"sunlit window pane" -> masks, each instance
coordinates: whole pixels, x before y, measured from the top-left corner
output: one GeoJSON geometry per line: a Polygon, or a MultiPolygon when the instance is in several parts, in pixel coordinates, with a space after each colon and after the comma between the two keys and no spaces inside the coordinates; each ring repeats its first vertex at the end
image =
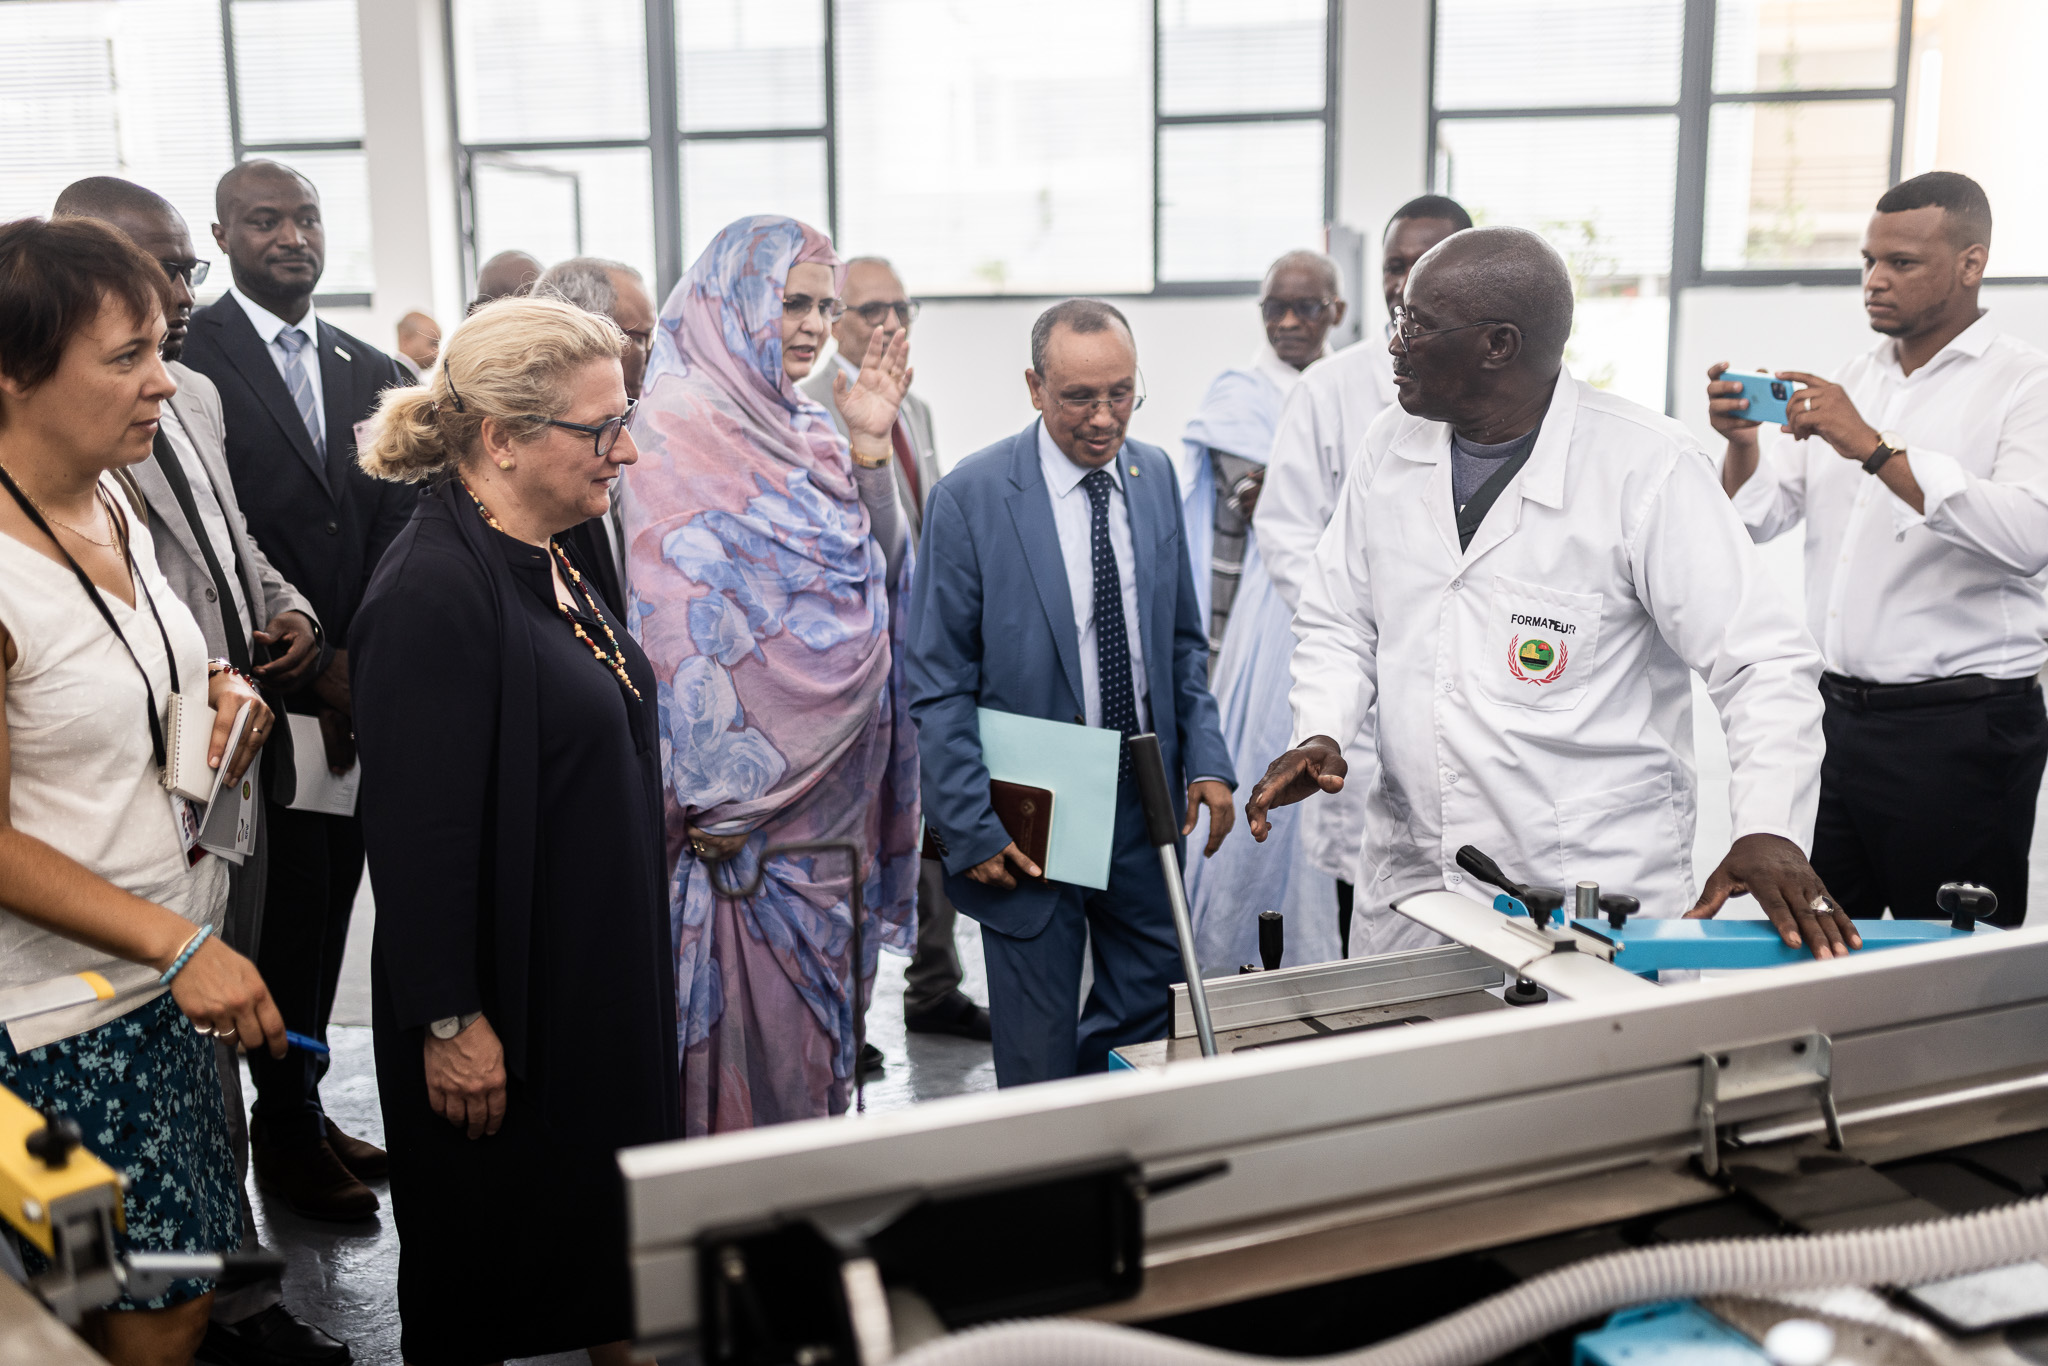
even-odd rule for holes
{"type": "Polygon", "coordinates": [[[1847,267],[1859,264],[1862,233],[1877,199],[1888,186],[1893,104],[1888,100],[1716,105],[1710,117],[1703,262],[1707,269],[1847,267]]]}
{"type": "Polygon", "coordinates": [[[362,82],[356,0],[235,0],[232,6],[241,131],[244,144],[360,140],[363,134],[362,82]]]}
{"type": "Polygon", "coordinates": [[[1325,104],[1327,0],[1161,0],[1159,5],[1160,75],[1160,112],[1167,115],[1320,110],[1325,104]]]}
{"type": "MultiPolygon", "coordinates": [[[[200,256],[217,258],[209,233],[214,185],[232,160],[216,0],[33,0],[0,4],[0,151],[0,222],[49,212],[58,193],[72,181],[91,175],[116,175],[147,186],[170,200],[185,218],[200,256]]],[[[201,296],[210,300],[226,287],[228,270],[219,262],[201,296]]]]}
{"type": "Polygon", "coordinates": [[[1684,0],[1438,0],[1436,8],[1435,105],[1445,110],[1672,104],[1679,96],[1684,0]]]}
{"type": "Polygon", "coordinates": [[[1320,249],[1322,237],[1324,125],[1319,121],[1170,126],[1160,130],[1160,280],[1165,281],[1259,280],[1272,260],[1292,248],[1320,249]]]}
{"type": "Polygon", "coordinates": [[[2048,276],[2048,175],[2043,175],[2039,114],[2040,54],[2048,51],[2048,4],[2026,3],[2004,6],[1920,0],[1914,9],[1915,47],[1905,143],[1907,176],[1930,170],[1954,170],[1979,180],[1990,199],[1995,223],[1988,271],[1991,276],[2048,276]]]}
{"type": "Polygon", "coordinates": [[[950,3],[946,0],[839,0],[837,13],[839,196],[843,245],[847,251],[888,255],[919,293],[1079,292],[1144,291],[1152,285],[1152,7],[1148,0],[1044,0],[1029,6],[950,3]]]}
{"type": "MultiPolygon", "coordinates": [[[[282,153],[274,158],[309,179],[319,191],[326,249],[325,269],[317,288],[319,295],[371,293],[373,282],[368,179],[364,154],[360,151],[282,153]]],[[[226,262],[220,261],[215,274],[226,275],[226,262]]],[[[226,279],[217,282],[225,288],[226,279]]]]}
{"type": "Polygon", "coordinates": [[[685,131],[820,127],[825,123],[824,76],[824,16],[822,0],[677,0],[679,105],[685,131]]]}
{"type": "Polygon", "coordinates": [[[1436,188],[1462,202],[1478,223],[1520,226],[1544,233],[1570,266],[1579,303],[1567,362],[1578,376],[1652,408],[1663,408],[1668,328],[1668,292],[1676,170],[1677,118],[1668,116],[1638,117],[1448,120],[1440,124],[1436,188]]]}
{"type": "Polygon", "coordinates": [[[591,151],[544,151],[476,154],[472,164],[478,263],[504,250],[523,250],[548,265],[579,254],[625,261],[653,282],[654,268],[650,157],[644,149],[591,151]]]}
{"type": "Polygon", "coordinates": [[[458,114],[462,140],[474,143],[647,137],[646,16],[642,0],[451,0],[458,114]]]}
{"type": "Polygon", "coordinates": [[[1896,83],[1899,0],[1717,0],[1713,82],[1717,92],[1736,93],[1822,89],[1889,88],[1896,83]]]}
{"type": "Polygon", "coordinates": [[[829,234],[824,141],[819,138],[693,142],[685,143],[683,157],[684,263],[693,262],[720,229],[738,218],[759,214],[781,214],[797,218],[829,234]]]}

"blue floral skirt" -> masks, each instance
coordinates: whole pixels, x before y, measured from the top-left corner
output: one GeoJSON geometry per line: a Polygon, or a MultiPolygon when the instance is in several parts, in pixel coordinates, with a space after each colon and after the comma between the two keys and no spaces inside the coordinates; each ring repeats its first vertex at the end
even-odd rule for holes
{"type": "MultiPolygon", "coordinates": [[[[221,1089],[211,1040],[196,1032],[168,992],[105,1025],[24,1053],[15,1050],[5,1029],[0,1027],[0,1082],[30,1105],[67,1115],[79,1124],[86,1148],[126,1176],[126,1245],[133,1250],[172,1252],[226,1252],[240,1244],[241,1222],[221,1089]]],[[[161,1309],[211,1291],[212,1281],[190,1279],[176,1282],[162,1295],[144,1302],[125,1298],[108,1307],[119,1309],[161,1309]]],[[[29,1274],[38,1275],[50,1266],[33,1246],[18,1242],[29,1274]]]]}

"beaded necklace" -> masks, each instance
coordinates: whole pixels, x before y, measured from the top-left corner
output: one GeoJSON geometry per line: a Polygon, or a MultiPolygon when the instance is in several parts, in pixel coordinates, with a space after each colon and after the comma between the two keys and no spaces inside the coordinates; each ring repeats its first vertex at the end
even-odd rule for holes
{"type": "MultiPolygon", "coordinates": [[[[636,701],[643,697],[633,683],[625,666],[625,655],[601,608],[583,578],[560,547],[550,540],[549,551],[571,587],[572,594],[580,594],[589,616],[602,627],[610,645],[609,651],[587,633],[571,612],[569,605],[557,600],[556,605],[577,638],[587,644],[599,662],[607,666],[636,701]]],[[[485,523],[502,534],[508,534],[464,480],[459,480],[485,523]]]]}

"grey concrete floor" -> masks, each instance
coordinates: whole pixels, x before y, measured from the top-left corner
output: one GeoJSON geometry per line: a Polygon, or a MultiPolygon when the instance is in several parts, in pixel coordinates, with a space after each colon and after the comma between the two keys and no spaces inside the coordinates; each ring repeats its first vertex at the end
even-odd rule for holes
{"type": "MultiPolygon", "coordinates": [[[[361,1225],[330,1224],[301,1218],[255,1189],[251,1191],[263,1243],[286,1256],[285,1299],[294,1312],[350,1343],[355,1361],[366,1366],[396,1366],[401,1361],[395,1284],[399,1247],[385,1189],[386,1208],[377,1219],[361,1225]]],[[[995,1079],[989,1045],[950,1037],[909,1034],[904,1028],[901,1005],[907,960],[882,954],[868,1021],[869,1039],[888,1056],[884,1073],[868,1082],[865,1097],[868,1111],[891,1110],[950,1095],[994,1089],[995,1079]]],[[[368,962],[375,913],[366,882],[356,905],[330,1039],[334,1056],[321,1093],[331,1118],[346,1132],[381,1145],[383,1133],[372,1054],[368,962]]],[[[980,1002],[987,999],[978,927],[963,918],[957,935],[968,993],[980,1002]]],[[[578,1353],[531,1359],[533,1366],[581,1366],[587,1358],[578,1353]]]]}

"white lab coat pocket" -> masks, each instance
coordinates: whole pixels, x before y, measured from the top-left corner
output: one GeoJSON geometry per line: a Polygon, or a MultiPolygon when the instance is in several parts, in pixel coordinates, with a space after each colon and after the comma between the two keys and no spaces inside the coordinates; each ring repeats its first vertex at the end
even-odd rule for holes
{"type": "Polygon", "coordinates": [[[1599,882],[1603,891],[1638,896],[1645,914],[1671,917],[1687,909],[1681,902],[1689,884],[1690,841],[1681,839],[1673,776],[1662,773],[1610,789],[1558,798],[1555,805],[1561,886],[1568,888],[1583,878],[1599,882]]]}
{"type": "Polygon", "coordinates": [[[1486,647],[1478,665],[1483,694],[1497,702],[1533,710],[1566,711],[1580,703],[1597,662],[1603,595],[1567,592],[1496,575],[1486,628],[1486,647]]]}

